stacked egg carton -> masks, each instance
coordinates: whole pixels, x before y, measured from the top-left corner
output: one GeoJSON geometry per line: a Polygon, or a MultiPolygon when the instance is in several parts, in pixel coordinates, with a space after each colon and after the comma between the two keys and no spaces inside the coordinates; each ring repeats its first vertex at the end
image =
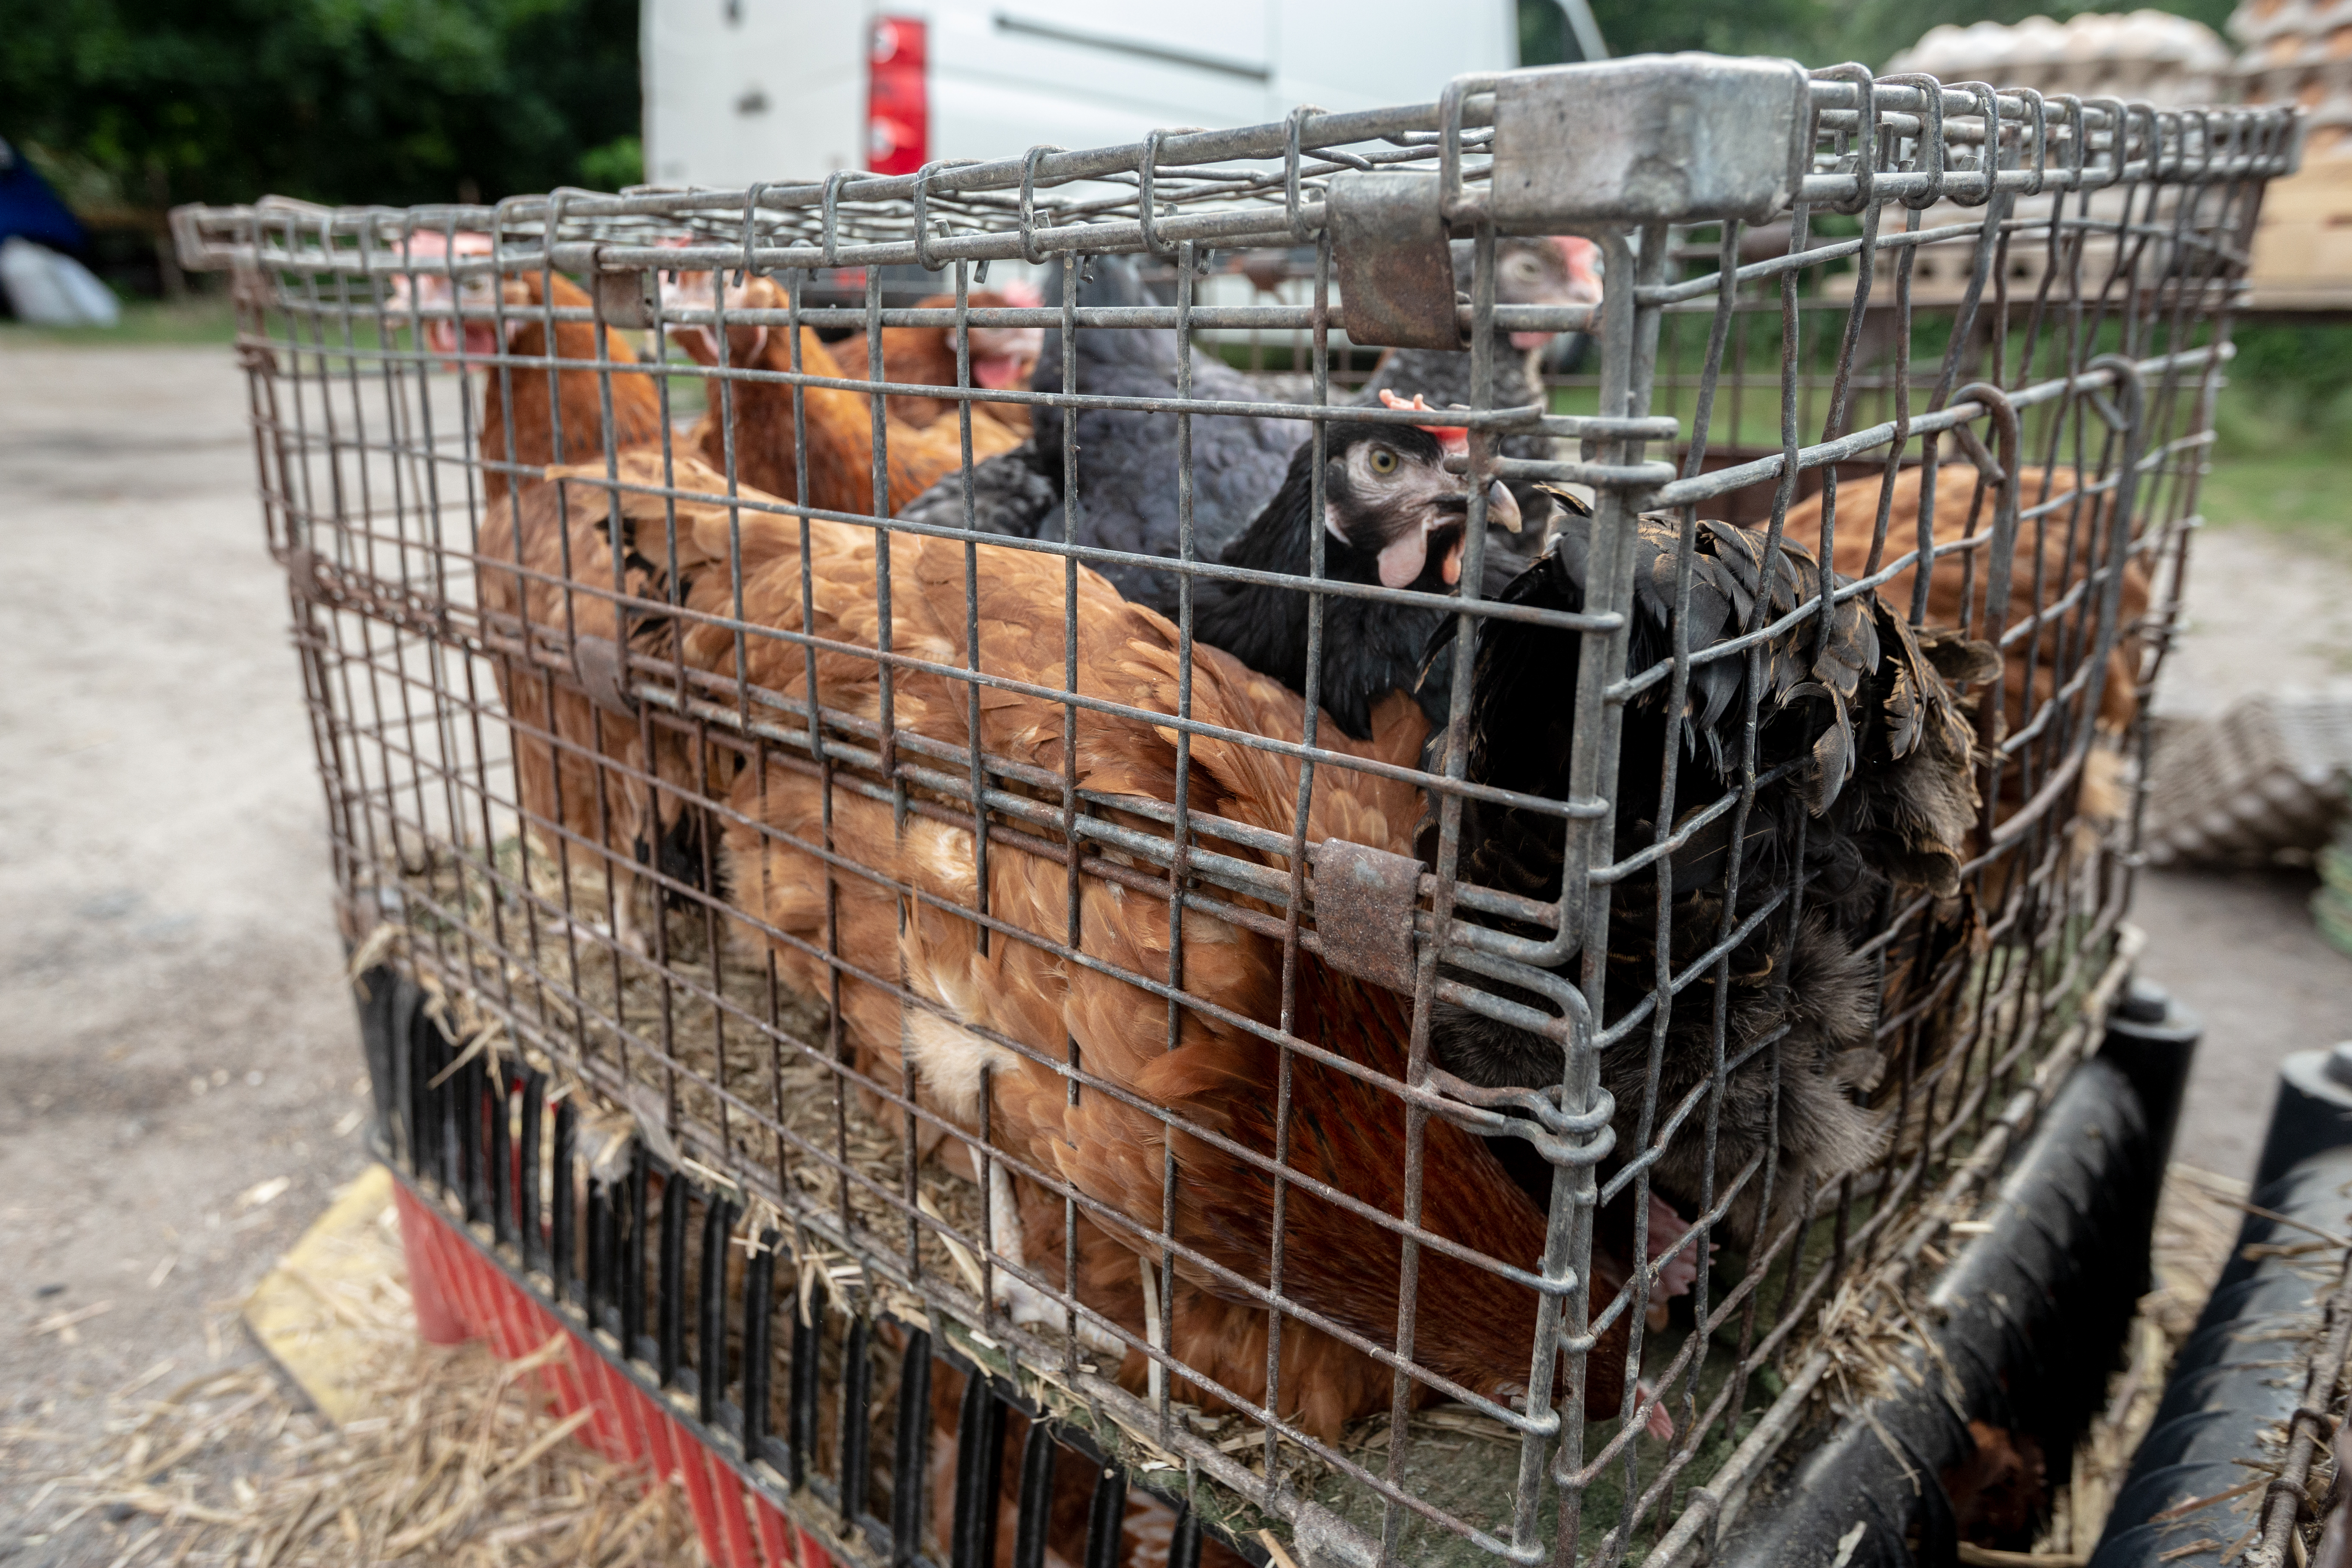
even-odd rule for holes
{"type": "MultiPolygon", "coordinates": [[[[1887,65],[1887,71],[1930,74],[1948,84],[1975,82],[2036,89],[2046,97],[2115,98],[2170,108],[2219,102],[2230,96],[2231,57],[2221,38],[2199,23],[2163,12],[2144,9],[2127,15],[2082,14],[2061,23],[2037,16],[2012,26],[1991,21],[1937,26],[1887,65]]],[[[1911,297],[1916,304],[1949,303],[1962,298],[1973,272],[1976,246],[1965,241],[1921,247],[1912,268],[1911,297]]],[[[2011,298],[2031,297],[2039,288],[2051,259],[2045,244],[2013,242],[2001,262],[2004,283],[2011,298]]],[[[2085,278],[2105,278],[2113,262],[2114,239],[2095,230],[2086,237],[2082,262],[2085,278]]],[[[1920,215],[1922,229],[1981,222],[1984,209],[1941,203],[1920,215]]],[[[1875,263],[1874,299],[1892,300],[1898,252],[1881,252],[1875,263]]],[[[2020,197],[2012,205],[2013,218],[2046,221],[2058,196],[2020,197]]],[[[2126,199],[2120,192],[2101,192],[2091,197],[2092,216],[2123,222],[2126,199]]],[[[2139,266],[2152,277],[2169,266],[2169,256],[2152,244],[2142,252],[2139,266]]],[[[2170,193],[2166,193],[2157,220],[2169,216],[2170,193]]],[[[2151,216],[2144,211],[2127,216],[2146,224],[2151,216]]]]}
{"type": "Polygon", "coordinates": [[[2143,843],[2149,863],[2265,864],[2283,858],[2305,862],[2329,842],[2347,809],[2347,780],[2352,780],[2352,682],[2317,689],[2257,694],[2217,716],[2169,732],[2152,760],[2143,843]]]}
{"type": "Polygon", "coordinates": [[[2352,301],[2352,0],[2248,0],[2232,16],[2229,28],[2244,48],[2236,67],[2242,97],[2249,102],[2299,104],[2306,112],[2303,171],[2290,178],[2273,183],[2265,197],[2250,267],[2256,304],[2274,308],[2339,308],[2352,301]]]}
{"type": "Polygon", "coordinates": [[[2245,100],[2260,103],[2296,103],[2309,111],[2305,153],[2310,160],[2352,155],[2352,0],[2249,0],[2232,14],[2229,28],[2244,47],[2235,68],[2245,100]]]}
{"type": "Polygon", "coordinates": [[[2011,26],[1986,20],[1966,27],[1944,24],[1928,31],[1915,47],[1888,63],[1888,72],[1923,72],[1948,83],[1974,80],[2037,89],[2046,96],[2113,97],[2169,108],[2210,104],[2227,98],[2231,59],[2227,45],[2208,27],[2184,17],[2147,8],[2126,15],[2084,13],[2061,23],[2038,16],[2011,26]]]}

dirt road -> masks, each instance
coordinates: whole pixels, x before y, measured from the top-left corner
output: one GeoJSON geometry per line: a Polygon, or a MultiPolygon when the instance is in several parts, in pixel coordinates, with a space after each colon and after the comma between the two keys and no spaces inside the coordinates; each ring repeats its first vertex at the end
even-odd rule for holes
{"type": "Polygon", "coordinates": [[[278,572],[261,548],[241,380],[226,348],[193,350],[59,350],[0,353],[0,526],[12,578],[0,665],[0,1423],[18,1437],[0,1461],[0,1560],[102,1565],[119,1551],[110,1521],[93,1517],[28,1546],[19,1518],[47,1473],[91,1436],[110,1393],[147,1373],[163,1390],[226,1357],[256,1353],[209,1309],[238,1298],[362,1162],[360,1071],[330,907],[321,809],[278,572]]]}

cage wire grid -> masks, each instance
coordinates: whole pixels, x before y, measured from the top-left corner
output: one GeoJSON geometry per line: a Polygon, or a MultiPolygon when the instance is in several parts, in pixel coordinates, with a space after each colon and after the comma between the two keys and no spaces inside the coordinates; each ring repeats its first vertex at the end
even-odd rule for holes
{"type": "MultiPolygon", "coordinates": [[[[1305,1560],[1688,1561],[1811,1408],[1879,1387],[1911,1297],[2095,1029],[2124,966],[2149,690],[2168,646],[2250,231],[2265,180],[2294,167],[2298,121],[2277,110],[2168,110],[1841,68],[1799,74],[1791,160],[1770,201],[1692,215],[1512,195],[1548,148],[1513,120],[1559,72],[1457,79],[1438,102],[972,163],[724,191],[561,192],[480,207],[180,209],[183,260],[233,270],[268,543],[285,565],[354,967],[396,960],[488,1078],[497,1148],[521,1094],[558,1089],[596,1193],[648,1186],[701,1217],[683,1312],[781,1252],[781,1313],[883,1315],[931,1331],[1236,1535],[1276,1525],[1305,1560]],[[1945,649],[1972,795],[1950,887],[1891,881],[1842,956],[1870,1000],[1861,1049],[1822,1082],[1872,1128],[1860,1157],[1809,1180],[1783,1127],[1796,1004],[1738,1012],[1743,965],[1786,963],[1843,895],[1806,852],[1831,818],[1778,807],[1822,762],[1770,752],[1791,702],[1774,661],[1824,652],[1875,616],[1885,658],[1945,649]],[[1328,512],[1327,443],[1349,426],[1464,431],[1458,591],[1327,576],[1331,535],[1311,525],[1303,692],[1285,702],[1194,657],[1202,595],[1299,581],[1211,557],[1197,524],[1196,439],[1234,418],[1295,421],[1311,453],[1308,517],[1328,512]],[[1475,659],[1456,657],[1431,749],[1353,739],[1318,711],[1328,617],[1350,603],[1429,616],[1465,650],[1549,633],[1564,747],[1549,794],[1476,777],[1475,659]],[[1467,296],[1439,306],[1468,347],[1470,405],[1409,412],[1336,403],[1349,180],[1420,178],[1438,237],[1467,239],[1467,296]],[[1173,558],[1083,540],[1085,415],[1124,412],[1173,427],[1173,558]],[[1488,595],[1490,480],[1582,487],[1580,604],[1488,595]],[[1207,1039],[1254,1067],[1258,1123],[1171,1103],[1058,1009],[973,995],[974,977],[1097,1001],[1093,1030],[1180,1058],[1207,1039]],[[981,531],[976,447],[997,413],[1055,416],[1059,538],[981,531]],[[1087,634],[1125,614],[1096,572],[1167,574],[1164,681],[1108,691],[1087,634]],[[1501,1202],[1477,1138],[1536,1148],[1549,1166],[1503,1257],[1430,1221],[1449,1181],[1501,1202]],[[1499,229],[1591,236],[1604,264],[1598,304],[1498,299],[1499,229]],[[1172,288],[1143,303],[975,303],[990,265],[1104,268],[1140,257],[1172,288]],[[1556,1080],[1481,1088],[1438,1059],[1462,1018],[1509,1027],[1559,1053],[1556,1080]],[[1695,644],[1693,599],[1731,550],[1708,520],[1744,523],[1759,583],[1791,559],[1839,565],[1749,600],[1695,644]],[[1251,399],[1194,396],[1195,344],[1270,332],[1308,348],[1251,399]],[[1499,811],[1536,823],[1560,859],[1540,889],[1471,878],[1465,833],[1499,811]],[[1079,368],[1056,392],[975,384],[972,334],[1044,329],[1079,368]],[[1171,332],[1172,396],[1088,391],[1085,338],[1171,332]],[[1600,369],[1505,403],[1508,333],[1589,332],[1600,369]],[[1423,1329],[1433,1307],[1531,1324],[1510,1364],[1474,1376],[1423,1329]],[[1691,800],[1702,696],[1735,675],[1724,788],[1691,800]],[[1038,586],[1024,661],[990,668],[982,596],[1038,586]],[[1307,1168],[1333,1129],[1308,1117],[1377,1103],[1378,1160],[1307,1168]],[[1085,787],[1081,772],[1135,737],[1164,748],[1163,787],[1085,787]],[[887,376],[890,330],[945,333],[954,384],[887,376]],[[826,479],[822,394],[864,398],[866,448],[826,479]],[[1137,1131],[1121,1185],[1090,1176],[1087,1115],[1137,1131]],[[1308,302],[1202,302],[1251,258],[1308,302]],[[885,306],[885,267],[936,272],[947,306],[885,306]],[[793,494],[748,481],[761,431],[792,443],[793,494]],[[900,468],[929,454],[947,510],[907,519],[900,468]],[[1304,1215],[1370,1249],[1340,1258],[1288,1245],[1304,1215]],[[865,333],[866,363],[807,368],[824,333],[865,333]],[[814,900],[796,927],[751,894],[796,877],[814,900]],[[949,405],[927,437],[887,412],[902,396],[949,405]],[[1020,752],[982,742],[1002,711],[1038,716],[1020,752]],[[1655,710],[1654,750],[1620,752],[1631,715],[1655,710]],[[656,415],[632,447],[623,406],[649,385],[656,415]],[[547,450],[520,439],[528,397],[549,411],[547,450]],[[1751,1088],[1763,1122],[1722,1157],[1751,1088]],[[1389,839],[1352,846],[1328,826],[1371,820],[1389,839]],[[1264,1189],[1223,1199],[1187,1166],[1264,1189]],[[1646,590],[1664,624],[1634,659],[1646,590]],[[1762,821],[1794,836],[1751,867],[1762,821]],[[587,430],[563,391],[594,384],[587,430]]],[[[499,1203],[494,1240],[624,1356],[646,1357],[541,1233],[540,1194],[573,1179],[550,1150],[499,1203]]],[[[745,1363],[772,1338],[719,1309],[718,1338],[660,1354],[730,1409],[803,1385],[745,1363]]],[[[780,1491],[845,1458],[772,1446],[816,1427],[761,1413],[733,1456],[780,1491]]],[[[865,1499],[834,1489],[848,1552],[947,1554],[918,1506],[877,1534],[865,1499]]],[[[1616,146],[1708,61],[1633,62],[1616,146]]]]}

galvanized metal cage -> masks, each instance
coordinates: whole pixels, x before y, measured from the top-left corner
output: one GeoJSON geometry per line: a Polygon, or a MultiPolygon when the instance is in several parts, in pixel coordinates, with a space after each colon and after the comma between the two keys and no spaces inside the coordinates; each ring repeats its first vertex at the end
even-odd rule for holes
{"type": "Polygon", "coordinates": [[[235,272],[268,543],[286,564],[350,942],[430,1001],[437,1043],[383,1079],[387,1146],[461,1204],[515,1272],[656,1385],[689,1390],[710,1441],[845,1556],[975,1561],[979,1500],[1023,1490],[979,1426],[868,1450],[874,1319],[917,1332],[1190,1511],[1179,1533],[1314,1562],[1689,1560],[1817,1397],[1855,1393],[1927,1269],[1967,1241],[1977,1194],[2095,1034],[2121,970],[2146,693],[2162,661],[2256,205],[2296,154],[2290,112],[2181,110],[1693,55],[1456,79],[1436,102],[875,175],[711,191],[562,192],[482,207],[183,209],[183,259],[235,272]],[[1300,582],[1220,555],[1274,493],[1231,494],[1203,456],[1242,428],[1307,485],[1300,692],[1207,650],[1195,622],[1214,595],[1300,582]],[[1405,583],[1335,577],[1332,447],[1453,431],[1446,519],[1405,583]],[[1436,629],[1364,739],[1327,713],[1338,609],[1436,629]],[[1937,744],[1966,818],[1886,861],[1858,803],[1937,744]],[[1600,299],[1515,301],[1497,258],[1558,235],[1598,247],[1600,299]],[[1346,401],[1377,350],[1451,356],[1469,395],[1412,410],[1346,401]],[[1552,1054],[1540,1079],[1482,1082],[1448,1051],[1492,1026],[1552,1054]],[[1040,331],[1056,385],[983,383],[974,337],[1040,331]],[[1540,381],[1511,334],[1588,333],[1597,373],[1540,381]],[[1090,382],[1089,342],[1160,354],[1161,394],[1090,382]],[[921,382],[886,375],[891,331],[930,333],[955,369],[921,382]],[[917,1474],[941,1453],[965,1466],[952,1542],[917,1474]],[[1043,488],[1026,532],[989,531],[996,482],[1043,488]],[[946,303],[886,305],[885,268],[923,268],[946,303]],[[1502,534],[1506,492],[1550,510],[1548,545],[1502,534]],[[981,298],[990,267],[1029,268],[1052,299],[981,298]],[[1492,588],[1504,551],[1575,601],[1492,588]],[[1481,773],[1528,736],[1554,747],[1533,776],[1481,773]],[[1113,537],[1090,507],[1129,502],[1160,531],[1113,537]],[[1103,468],[1129,438],[1160,455],[1133,473],[1103,468]]]}

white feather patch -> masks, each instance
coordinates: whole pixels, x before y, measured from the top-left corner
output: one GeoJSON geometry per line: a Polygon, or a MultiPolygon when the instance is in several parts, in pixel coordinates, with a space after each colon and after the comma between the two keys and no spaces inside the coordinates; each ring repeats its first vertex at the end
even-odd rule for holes
{"type": "Polygon", "coordinates": [[[952,1120],[967,1123],[976,1122],[984,1070],[1011,1070],[1019,1065],[1016,1056],[928,1011],[909,1008],[905,1015],[906,1047],[922,1082],[940,1109],[952,1120]]]}

